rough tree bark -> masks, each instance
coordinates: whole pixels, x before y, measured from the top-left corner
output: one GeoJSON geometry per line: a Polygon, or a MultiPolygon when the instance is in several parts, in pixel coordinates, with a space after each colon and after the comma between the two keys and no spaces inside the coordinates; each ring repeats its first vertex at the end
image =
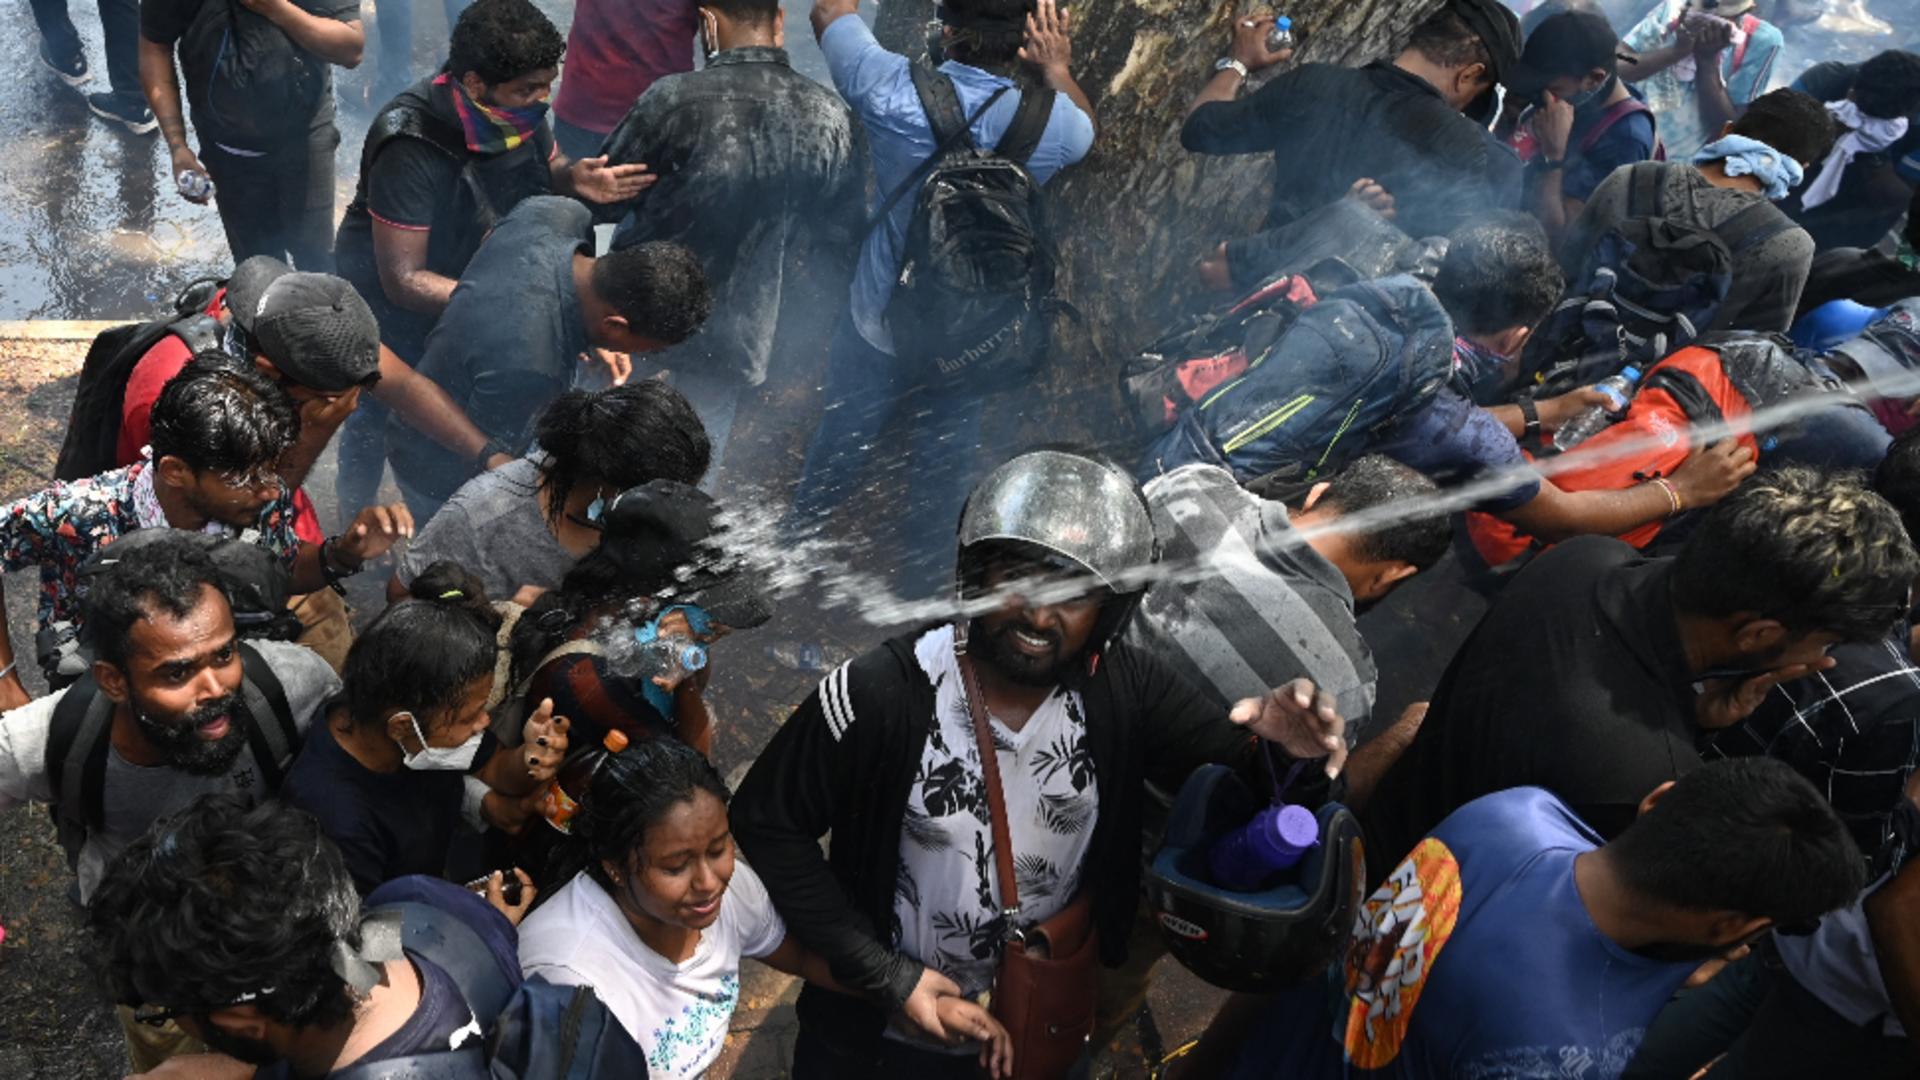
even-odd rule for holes
{"type": "MultiPolygon", "coordinates": [[[[1085,313],[1093,347],[1081,333],[1062,332],[1061,390],[1090,405],[1081,434],[1101,435],[1113,416],[1099,391],[1112,387],[1115,363],[1148,340],[1169,315],[1194,299],[1193,262],[1220,241],[1258,229],[1272,184],[1271,158],[1265,155],[1224,158],[1190,154],[1180,146],[1178,134],[1188,103],[1226,50],[1231,22],[1246,11],[1241,0],[1093,0],[1070,5],[1074,22],[1074,74],[1095,105],[1098,134],[1093,153],[1050,184],[1063,259],[1062,293],[1085,313]]],[[[1303,45],[1294,60],[1356,65],[1392,55],[1439,0],[1282,0],[1303,45]]],[[[884,0],[876,24],[876,35],[889,47],[915,56],[924,53],[924,25],[933,15],[933,0],[884,0]]]]}

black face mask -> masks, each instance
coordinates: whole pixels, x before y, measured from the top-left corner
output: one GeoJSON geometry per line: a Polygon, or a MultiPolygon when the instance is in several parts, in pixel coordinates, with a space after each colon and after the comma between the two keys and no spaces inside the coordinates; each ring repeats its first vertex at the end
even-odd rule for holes
{"type": "Polygon", "coordinates": [[[186,717],[170,722],[156,719],[137,707],[131,711],[142,732],[162,751],[170,767],[192,775],[217,776],[226,773],[246,745],[247,733],[253,721],[242,695],[237,691],[196,709],[186,717]],[[196,731],[200,726],[223,716],[227,718],[229,730],[216,741],[203,740],[196,731]]]}

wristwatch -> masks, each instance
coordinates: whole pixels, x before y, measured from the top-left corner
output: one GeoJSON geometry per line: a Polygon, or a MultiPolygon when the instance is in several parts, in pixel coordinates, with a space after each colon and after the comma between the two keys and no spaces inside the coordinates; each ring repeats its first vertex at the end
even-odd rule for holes
{"type": "Polygon", "coordinates": [[[1565,158],[1554,159],[1550,158],[1541,158],[1534,162],[1535,169],[1542,172],[1553,171],[1563,169],[1566,164],[1565,158]]]}
{"type": "Polygon", "coordinates": [[[1231,56],[1224,56],[1217,60],[1214,66],[1215,71],[1233,70],[1243,80],[1250,78],[1250,69],[1242,62],[1231,56]]]}
{"type": "Polygon", "coordinates": [[[1537,439],[1541,432],[1541,425],[1537,410],[1537,405],[1531,398],[1521,397],[1516,402],[1524,420],[1523,440],[1537,439]]]}

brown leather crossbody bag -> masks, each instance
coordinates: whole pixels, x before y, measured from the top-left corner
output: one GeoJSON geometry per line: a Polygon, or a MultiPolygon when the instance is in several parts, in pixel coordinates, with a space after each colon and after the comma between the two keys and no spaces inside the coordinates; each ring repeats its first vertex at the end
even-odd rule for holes
{"type": "Polygon", "coordinates": [[[1063,910],[1036,925],[1021,927],[1013,853],[995,747],[979,681],[969,658],[963,652],[957,656],[986,786],[1002,915],[1008,927],[991,1000],[991,1011],[1012,1037],[1015,1080],[1060,1080],[1083,1054],[1095,1021],[1097,941],[1093,925],[1091,894],[1085,887],[1063,910]]]}

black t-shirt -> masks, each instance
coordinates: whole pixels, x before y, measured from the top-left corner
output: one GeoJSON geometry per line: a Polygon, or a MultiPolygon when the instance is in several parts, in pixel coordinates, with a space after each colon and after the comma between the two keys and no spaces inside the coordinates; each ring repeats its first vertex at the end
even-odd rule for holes
{"type": "MultiPolygon", "coordinates": [[[[241,0],[141,0],[139,7],[141,37],[159,44],[174,46],[188,30],[205,3],[230,3],[238,5],[241,0]]],[[[286,117],[289,142],[334,121],[336,110],[332,79],[332,65],[316,57],[311,57],[322,73],[322,88],[311,117],[286,117]]],[[[215,142],[250,150],[264,150],[268,148],[234,143],[221,132],[219,122],[201,107],[197,88],[189,84],[185,88],[196,133],[202,142],[215,142]]],[[[293,0],[296,6],[313,15],[342,22],[357,22],[360,18],[359,0],[293,0]]],[[[187,69],[186,57],[181,57],[182,69],[187,69]]]]}
{"type": "MultiPolygon", "coordinates": [[[[389,302],[381,285],[373,249],[372,226],[374,219],[397,229],[429,233],[426,269],[450,278],[459,279],[485,235],[476,195],[461,180],[462,169],[470,163],[493,215],[502,218],[527,197],[551,193],[550,161],[556,149],[550,127],[542,122],[529,143],[499,154],[456,158],[416,137],[391,137],[379,147],[341,221],[336,241],[337,272],[353,284],[376,314],[383,340],[409,361],[418,360],[436,317],[409,311],[389,302]]],[[[428,116],[456,133],[460,128],[447,89],[428,78],[412,86],[402,98],[424,100],[428,116]]]]}
{"type": "MultiPolygon", "coordinates": [[[[362,895],[388,881],[410,874],[438,876],[444,873],[449,847],[460,818],[466,772],[404,769],[389,774],[370,771],[339,746],[327,721],[313,725],[279,792],[285,802],[313,814],[326,835],[336,843],[362,895]]],[[[475,758],[475,768],[484,763],[496,747],[489,732],[475,758]]]]}
{"type": "Polygon", "coordinates": [[[1520,165],[1511,152],[1497,145],[1487,130],[1451,108],[1430,84],[1385,62],[1358,69],[1308,63],[1285,71],[1246,98],[1203,105],[1191,114],[1180,133],[1183,146],[1191,151],[1213,154],[1273,152],[1277,170],[1268,228],[1282,226],[1344,195],[1353,182],[1366,176],[1379,182],[1396,197],[1397,223],[1413,237],[1446,234],[1475,215],[1517,202],[1520,165]]]}
{"type": "MultiPolygon", "coordinates": [[[[417,370],[438,384],[484,433],[517,449],[524,448],[531,424],[548,403],[568,388],[589,342],[574,278],[574,255],[592,253],[593,234],[590,211],[578,202],[555,195],[525,199],[502,221],[475,254],[429,338],[417,370]]],[[[406,484],[436,499],[446,499],[473,473],[473,462],[408,429],[396,419],[389,426],[389,461],[406,484]]]]}
{"type": "Polygon", "coordinates": [[[1644,558],[1630,546],[1612,538],[1580,537],[1555,546],[1515,576],[1455,656],[1436,689],[1428,714],[1409,748],[1383,779],[1365,815],[1370,869],[1377,880],[1448,814],[1481,795],[1516,786],[1542,785],[1566,802],[1603,837],[1614,837],[1632,821],[1639,801],[1660,784],[1697,767],[1693,679],[1687,667],[1671,599],[1670,560],[1644,558]]]}

